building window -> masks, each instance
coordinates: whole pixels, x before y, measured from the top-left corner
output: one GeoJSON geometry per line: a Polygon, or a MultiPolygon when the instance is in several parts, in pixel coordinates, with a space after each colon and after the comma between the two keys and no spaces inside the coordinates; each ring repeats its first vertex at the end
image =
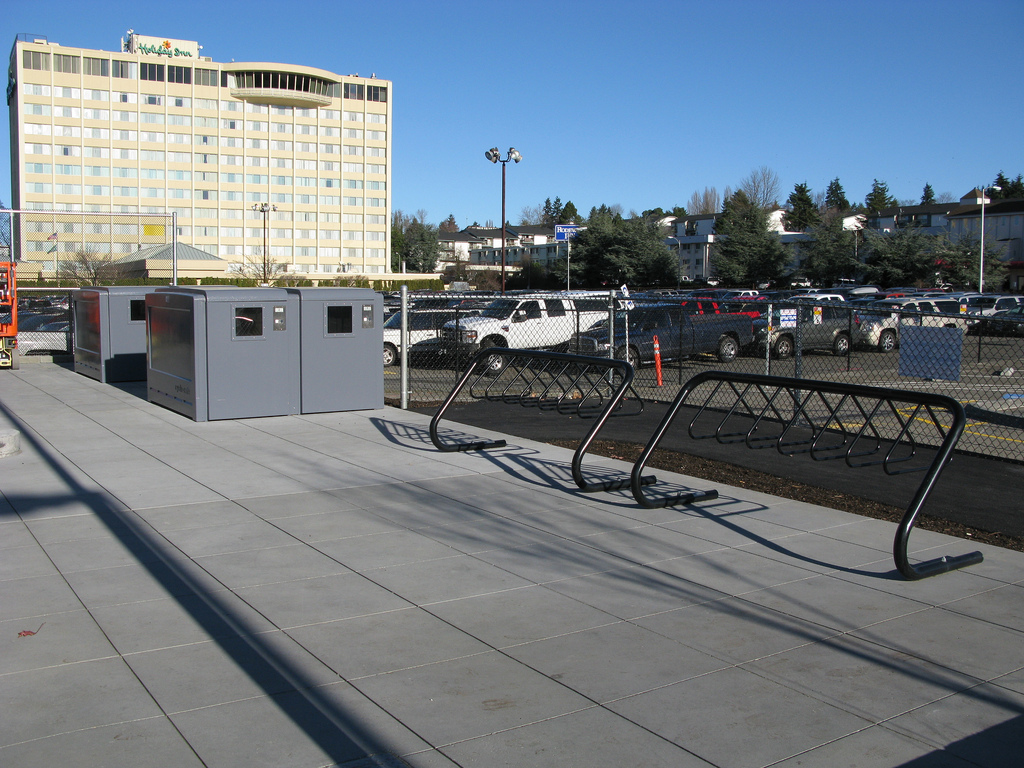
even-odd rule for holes
{"type": "Polygon", "coordinates": [[[79,74],[80,65],[79,64],[80,60],[77,56],[61,54],[53,54],[53,71],[74,74],[79,74]]]}
{"type": "Polygon", "coordinates": [[[344,98],[362,100],[364,99],[364,85],[351,83],[343,83],[343,94],[344,98]]]}
{"type": "Polygon", "coordinates": [[[49,71],[50,67],[50,54],[37,51],[23,50],[23,69],[49,71]]]}
{"type": "Polygon", "coordinates": [[[110,64],[109,60],[105,59],[87,57],[83,57],[83,73],[88,75],[108,77],[110,70],[110,64]]]}
{"type": "Polygon", "coordinates": [[[139,66],[140,79],[150,81],[155,81],[162,82],[165,80],[163,64],[158,64],[145,62],[141,62],[139,66]]]}
{"type": "Polygon", "coordinates": [[[111,63],[111,74],[113,78],[132,79],[137,79],[137,63],[133,62],[113,60],[111,63]]]}
{"type": "Polygon", "coordinates": [[[371,86],[366,87],[366,100],[374,102],[387,102],[387,86],[371,86]]]}
{"type": "Polygon", "coordinates": [[[192,80],[192,68],[190,67],[168,65],[167,72],[167,82],[186,84],[191,84],[192,80]]]}

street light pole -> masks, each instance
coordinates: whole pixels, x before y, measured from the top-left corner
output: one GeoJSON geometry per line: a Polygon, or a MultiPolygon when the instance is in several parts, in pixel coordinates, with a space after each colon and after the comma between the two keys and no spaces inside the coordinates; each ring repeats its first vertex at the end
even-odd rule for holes
{"type": "Polygon", "coordinates": [[[507,157],[502,160],[499,149],[495,147],[485,152],[485,157],[493,163],[502,163],[502,193],[501,216],[501,236],[502,240],[501,259],[501,294],[505,294],[506,256],[506,230],[505,226],[506,186],[506,165],[510,160],[519,163],[523,156],[513,147],[509,149],[507,157]]]}
{"type": "Polygon", "coordinates": [[[276,212],[276,205],[270,205],[269,203],[255,204],[251,207],[253,211],[262,213],[263,217],[263,230],[264,238],[262,278],[261,282],[265,284],[269,284],[269,276],[270,268],[268,248],[268,214],[272,211],[276,212]]]}
{"type": "Polygon", "coordinates": [[[989,187],[983,187],[981,194],[981,213],[980,236],[979,273],[979,293],[984,293],[984,266],[985,244],[985,207],[987,199],[986,196],[989,190],[1001,191],[1001,187],[997,185],[989,187]]]}

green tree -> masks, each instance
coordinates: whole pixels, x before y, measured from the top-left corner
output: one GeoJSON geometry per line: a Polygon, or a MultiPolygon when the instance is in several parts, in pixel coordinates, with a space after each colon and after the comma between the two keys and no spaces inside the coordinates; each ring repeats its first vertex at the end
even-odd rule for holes
{"type": "MultiPolygon", "coordinates": [[[[675,258],[666,245],[659,229],[656,225],[641,218],[625,219],[606,212],[602,214],[595,210],[592,215],[587,228],[578,232],[572,244],[572,284],[591,288],[628,284],[648,286],[675,285],[677,281],[675,258]]],[[[559,281],[564,285],[564,267],[559,281]]]]}
{"type": "Polygon", "coordinates": [[[885,286],[910,285],[922,280],[931,280],[935,270],[935,250],[937,237],[926,233],[918,227],[903,227],[888,233],[870,229],[864,229],[865,244],[869,253],[866,259],[868,281],[885,286]]]}
{"type": "Polygon", "coordinates": [[[725,201],[722,214],[716,221],[715,233],[725,237],[716,243],[712,261],[716,274],[729,285],[755,285],[765,282],[776,282],[781,278],[790,259],[789,254],[782,245],[776,233],[771,230],[768,210],[752,203],[743,190],[739,190],[725,201]]]}
{"type": "Polygon", "coordinates": [[[887,184],[874,178],[871,190],[865,199],[865,208],[872,213],[877,213],[881,210],[895,206],[897,203],[896,199],[890,195],[887,184]]]}
{"type": "Polygon", "coordinates": [[[795,185],[794,190],[790,195],[787,201],[787,211],[784,215],[784,223],[787,231],[796,232],[803,232],[816,226],[820,219],[820,215],[811,195],[808,185],[804,182],[795,185]]]}
{"type": "Polygon", "coordinates": [[[567,201],[563,208],[559,219],[558,224],[565,224],[576,223],[581,219],[575,205],[571,201],[567,201]]]}
{"type": "Polygon", "coordinates": [[[455,218],[453,214],[450,214],[439,226],[439,231],[446,233],[454,233],[459,231],[459,229],[455,218]]]}
{"type": "Polygon", "coordinates": [[[553,226],[558,223],[561,216],[563,207],[559,197],[556,197],[553,203],[550,198],[546,199],[542,207],[541,224],[548,226],[553,226]]]}
{"type": "Polygon", "coordinates": [[[990,195],[990,199],[1015,199],[1024,197],[1024,179],[1020,174],[1013,181],[1006,177],[1001,170],[997,175],[993,183],[992,187],[999,186],[1000,190],[993,189],[990,195]]]}
{"type": "Polygon", "coordinates": [[[438,228],[414,217],[410,218],[406,217],[399,211],[394,211],[392,218],[392,270],[401,273],[403,262],[407,271],[425,273],[434,272],[440,255],[440,246],[438,240],[438,228]]]}
{"type": "Polygon", "coordinates": [[[934,204],[936,200],[933,189],[929,183],[926,183],[923,189],[920,205],[927,205],[934,204]]]}
{"type": "Polygon", "coordinates": [[[802,249],[804,256],[801,270],[806,277],[820,285],[833,285],[841,278],[854,277],[862,266],[856,255],[855,232],[844,229],[842,214],[833,210],[828,212],[816,226],[809,231],[815,238],[802,249]]]}
{"type": "Polygon", "coordinates": [[[827,188],[825,202],[826,208],[843,213],[850,209],[850,204],[846,196],[838,177],[830,182],[827,188]]]}
{"type": "MultiPolygon", "coordinates": [[[[947,283],[957,286],[977,286],[978,280],[980,251],[978,238],[971,233],[955,239],[944,233],[936,238],[933,254],[936,273],[936,285],[947,283]]],[[[1007,265],[1000,260],[1000,250],[987,243],[985,251],[985,286],[990,288],[1001,285],[1005,278],[1007,265]]]]}

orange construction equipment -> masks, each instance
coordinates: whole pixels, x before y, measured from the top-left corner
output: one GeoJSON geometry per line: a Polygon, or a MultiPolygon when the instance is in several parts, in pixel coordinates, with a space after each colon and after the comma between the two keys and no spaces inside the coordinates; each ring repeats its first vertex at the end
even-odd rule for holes
{"type": "Polygon", "coordinates": [[[17,334],[18,330],[17,315],[18,310],[17,297],[15,264],[11,262],[0,262],[0,368],[10,368],[15,369],[19,367],[17,348],[17,334]]]}

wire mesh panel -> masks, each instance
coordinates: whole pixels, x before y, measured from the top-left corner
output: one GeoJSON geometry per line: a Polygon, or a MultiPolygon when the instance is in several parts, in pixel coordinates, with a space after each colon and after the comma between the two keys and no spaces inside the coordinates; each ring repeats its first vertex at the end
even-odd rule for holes
{"type": "Polygon", "coordinates": [[[162,209],[158,213],[51,211],[4,211],[10,223],[10,251],[19,264],[19,273],[25,281],[37,280],[60,286],[76,286],[111,283],[128,279],[171,278],[173,270],[175,231],[173,216],[162,209]]]}
{"type": "MultiPolygon", "coordinates": [[[[652,330],[644,329],[638,318],[652,303],[639,299],[624,323],[622,297],[614,296],[610,314],[608,294],[591,294],[590,303],[582,307],[560,292],[503,297],[475,294],[425,294],[411,297],[411,315],[439,314],[433,303],[444,302],[457,316],[437,322],[409,346],[409,391],[413,403],[434,404],[443,398],[472,355],[484,345],[542,349],[629,360],[635,367],[634,389],[646,400],[669,402],[690,378],[707,370],[750,373],[904,389],[947,395],[964,405],[969,421],[957,450],[1024,462],[1024,322],[951,312],[898,311],[833,303],[749,301],[741,305],[675,300],[672,313],[728,314],[749,319],[751,335],[734,356],[722,354],[717,344],[706,345],[701,353],[683,354],[679,338],[655,325],[652,330]],[[493,314],[506,315],[488,320],[472,320],[500,298],[504,303],[493,314]],[[562,302],[553,306],[556,312],[564,307],[565,317],[549,318],[548,297],[562,302]],[[653,341],[656,334],[660,345],[656,356],[653,341]],[[541,318],[530,317],[540,306],[541,318]],[[521,308],[520,322],[512,314],[521,308]]],[[[393,403],[398,397],[401,374],[397,365],[385,367],[385,394],[393,403]]],[[[658,306],[672,306],[668,300],[658,300],[658,306]]]]}

